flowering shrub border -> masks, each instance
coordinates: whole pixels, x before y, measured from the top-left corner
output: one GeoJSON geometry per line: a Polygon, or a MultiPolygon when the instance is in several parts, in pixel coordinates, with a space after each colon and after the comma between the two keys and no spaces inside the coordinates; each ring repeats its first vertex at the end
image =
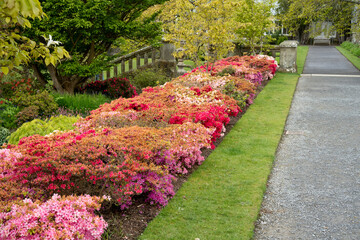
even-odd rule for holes
{"type": "MultiPolygon", "coordinates": [[[[75,130],[43,136],[36,135],[21,139],[18,146],[7,145],[7,149],[0,151],[0,171],[0,184],[5,191],[0,192],[0,198],[8,204],[0,206],[0,213],[4,220],[0,221],[1,228],[12,221],[21,221],[18,219],[9,217],[9,211],[29,211],[25,208],[41,208],[51,201],[66,202],[70,198],[75,202],[91,194],[97,202],[103,194],[108,195],[111,202],[120,205],[121,209],[129,207],[136,196],[144,195],[151,204],[165,205],[174,194],[172,182],[178,174],[186,174],[194,165],[203,163],[204,158],[201,154],[202,149],[216,147],[212,144],[224,133],[231,116],[235,116],[241,111],[239,101],[244,101],[249,105],[264,80],[272,79],[278,65],[273,58],[265,56],[252,56],[240,57],[236,56],[217,61],[207,69],[203,66],[162,86],[145,88],[141,94],[129,99],[120,98],[104,104],[92,112],[88,117],[77,122],[75,130]],[[225,94],[236,95],[242,97],[235,100],[225,94]],[[17,190],[10,194],[5,192],[15,186],[17,190]],[[60,194],[68,197],[60,198],[52,194],[60,194]],[[78,198],[70,195],[79,194],[78,198]],[[53,195],[55,199],[47,200],[53,195]]],[[[96,234],[102,232],[107,225],[93,214],[89,222],[97,221],[102,223],[100,228],[89,235],[77,231],[75,237],[86,236],[85,239],[98,239],[96,234]]],[[[18,230],[25,234],[48,234],[32,227],[29,233],[24,227],[18,230]]],[[[63,225],[57,223],[53,226],[60,229],[63,225]]],[[[64,227],[73,229],[74,225],[64,227]]],[[[30,223],[20,222],[25,226],[30,223]]],[[[31,219],[34,213],[29,213],[31,219]]]]}

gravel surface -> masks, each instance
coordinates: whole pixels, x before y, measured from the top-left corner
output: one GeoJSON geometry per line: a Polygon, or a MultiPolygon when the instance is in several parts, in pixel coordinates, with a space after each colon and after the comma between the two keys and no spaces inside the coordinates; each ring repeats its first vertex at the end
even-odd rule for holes
{"type": "Polygon", "coordinates": [[[279,146],[273,170],[268,185],[260,215],[253,239],[360,239],[360,78],[360,74],[334,47],[310,47],[304,73],[344,74],[359,75],[359,77],[300,77],[285,128],[283,138],[279,146]],[[339,63],[334,67],[334,59],[339,63]],[[329,69],[326,73],[325,64],[329,69]]]}

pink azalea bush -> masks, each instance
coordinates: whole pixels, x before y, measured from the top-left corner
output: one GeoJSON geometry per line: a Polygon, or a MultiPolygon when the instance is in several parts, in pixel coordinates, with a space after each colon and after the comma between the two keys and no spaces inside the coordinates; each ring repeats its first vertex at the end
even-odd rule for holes
{"type": "Polygon", "coordinates": [[[99,210],[101,205],[102,199],[85,195],[77,197],[71,196],[64,197],[54,194],[51,199],[45,202],[33,201],[30,199],[25,199],[21,202],[14,204],[7,212],[0,212],[0,240],[14,239],[25,240],[47,239],[51,240],[60,239],[100,239],[107,225],[103,218],[95,215],[93,210],[99,210]]]}

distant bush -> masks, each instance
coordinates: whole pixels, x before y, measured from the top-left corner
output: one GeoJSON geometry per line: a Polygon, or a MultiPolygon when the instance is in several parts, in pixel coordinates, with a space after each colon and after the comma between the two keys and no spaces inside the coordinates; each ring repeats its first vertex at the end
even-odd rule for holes
{"type": "Polygon", "coordinates": [[[278,45],[284,41],[288,40],[288,37],[286,36],[281,35],[281,37],[280,35],[276,41],[276,45],[278,45]]]}
{"type": "Polygon", "coordinates": [[[352,43],[347,41],[346,41],[342,43],[341,46],[342,47],[349,51],[354,55],[358,57],[360,57],[360,48],[359,44],[352,43]]]}
{"type": "Polygon", "coordinates": [[[133,86],[127,78],[123,78],[113,77],[115,78],[108,79],[104,81],[97,81],[91,82],[87,84],[80,89],[80,93],[101,93],[113,99],[116,99],[121,97],[126,98],[128,98],[136,96],[137,94],[135,87],[133,86]]]}
{"type": "Polygon", "coordinates": [[[38,134],[39,135],[44,136],[55,131],[55,130],[62,131],[74,129],[73,125],[80,117],[69,117],[60,115],[62,116],[52,117],[49,119],[44,121],[39,119],[35,119],[30,122],[25,123],[19,128],[11,134],[8,142],[11,144],[17,144],[21,138],[38,134]]]}
{"type": "Polygon", "coordinates": [[[18,88],[12,100],[20,109],[21,111],[17,113],[16,118],[17,116],[17,124],[20,125],[25,122],[30,121],[36,118],[40,118],[43,119],[48,117],[57,112],[58,106],[54,100],[53,96],[48,92],[46,90],[40,91],[34,93],[28,92],[23,90],[24,86],[18,88]]]}
{"type": "Polygon", "coordinates": [[[7,100],[0,98],[0,126],[10,129],[16,128],[17,125],[16,122],[17,119],[16,116],[20,110],[19,109],[17,106],[13,106],[15,105],[11,102],[7,100]]]}
{"type": "Polygon", "coordinates": [[[0,146],[4,144],[3,143],[7,142],[6,138],[9,136],[10,136],[10,132],[7,128],[1,127],[0,128],[0,146]]]}
{"type": "Polygon", "coordinates": [[[55,101],[59,106],[74,112],[82,113],[82,114],[86,115],[92,110],[96,109],[101,105],[107,102],[109,102],[112,100],[110,98],[100,93],[96,94],[74,94],[76,95],[65,94],[53,93],[53,94],[55,101]]]}
{"type": "Polygon", "coordinates": [[[289,37],[282,35],[280,30],[277,30],[276,32],[271,35],[271,39],[270,44],[273,44],[278,45],[282,42],[289,39],[287,38],[289,37]]]}
{"type": "Polygon", "coordinates": [[[153,69],[150,68],[142,70],[137,70],[130,79],[131,84],[132,84],[136,87],[139,92],[144,88],[148,87],[152,87],[164,84],[170,80],[170,78],[166,76],[165,72],[160,69],[153,69]]]}
{"type": "Polygon", "coordinates": [[[25,93],[31,94],[35,94],[35,90],[41,89],[39,83],[31,79],[25,79],[11,78],[5,77],[2,75],[0,75],[0,94],[3,98],[10,99],[14,96],[16,92],[21,91],[25,93]]]}

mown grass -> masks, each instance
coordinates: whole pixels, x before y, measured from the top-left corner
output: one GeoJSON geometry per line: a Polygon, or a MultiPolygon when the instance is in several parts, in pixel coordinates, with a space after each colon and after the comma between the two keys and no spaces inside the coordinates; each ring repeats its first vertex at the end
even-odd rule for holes
{"type": "Polygon", "coordinates": [[[301,74],[303,71],[305,63],[306,58],[309,48],[308,46],[299,46],[297,50],[297,69],[298,74],[301,74]]]}
{"type": "MultiPolygon", "coordinates": [[[[140,238],[149,240],[162,239],[219,239],[251,239],[253,235],[254,225],[259,213],[263,196],[266,189],[267,180],[271,170],[277,147],[281,137],[299,75],[286,73],[278,73],[257,97],[254,103],[243,117],[238,121],[234,127],[221,143],[198,169],[188,179],[170,202],[150,224],[140,238]]],[[[298,67],[303,67],[308,47],[298,47],[298,67]]]]}
{"type": "Polygon", "coordinates": [[[335,47],[351,62],[354,66],[360,70],[360,58],[351,53],[351,52],[340,46],[335,47]]]}

